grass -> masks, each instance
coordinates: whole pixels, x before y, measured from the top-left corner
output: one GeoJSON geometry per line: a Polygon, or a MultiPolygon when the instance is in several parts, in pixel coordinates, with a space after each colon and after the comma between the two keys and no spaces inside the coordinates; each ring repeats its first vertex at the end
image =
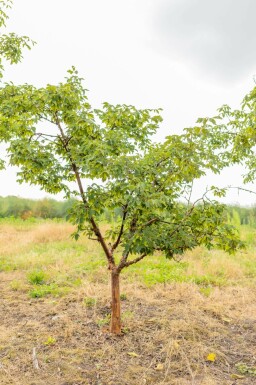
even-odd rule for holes
{"type": "MultiPolygon", "coordinates": [[[[105,258],[97,242],[81,238],[75,242],[70,236],[74,228],[66,223],[58,221],[40,221],[26,222],[18,220],[0,220],[0,272],[21,272],[21,280],[25,284],[26,278],[31,285],[42,285],[42,288],[27,288],[31,296],[40,297],[51,294],[56,295],[57,291],[64,293],[81,286],[83,281],[107,283],[108,277],[105,258]]],[[[123,273],[123,280],[129,282],[138,281],[149,287],[159,283],[164,284],[179,282],[193,283],[202,288],[216,286],[221,287],[231,285],[237,285],[241,286],[254,284],[256,276],[256,269],[254,249],[255,237],[255,230],[245,227],[242,230],[242,238],[248,242],[248,250],[230,256],[218,250],[209,251],[202,248],[197,248],[191,252],[187,252],[181,262],[170,261],[160,254],[149,258],[145,261],[132,266],[123,273]]],[[[24,284],[15,283],[15,276],[12,290],[19,290],[19,286],[24,290],[24,284]]]]}
{"type": "Polygon", "coordinates": [[[109,305],[110,301],[109,278],[105,258],[97,243],[82,237],[76,242],[69,235],[74,231],[71,225],[58,221],[39,221],[29,222],[0,220],[0,280],[2,320],[0,324],[0,383],[27,385],[59,384],[146,385],[224,385],[239,381],[239,385],[249,385],[254,383],[256,366],[253,341],[255,336],[256,302],[255,285],[256,281],[255,230],[241,226],[241,235],[248,243],[247,250],[231,256],[220,251],[198,248],[185,254],[181,262],[166,259],[160,254],[148,258],[124,271],[121,280],[122,317],[124,336],[120,339],[113,338],[107,333],[110,320],[109,305]],[[33,368],[31,356],[34,346],[38,354],[40,373],[33,368]],[[208,356],[214,357],[214,361],[209,361],[208,356]]]}

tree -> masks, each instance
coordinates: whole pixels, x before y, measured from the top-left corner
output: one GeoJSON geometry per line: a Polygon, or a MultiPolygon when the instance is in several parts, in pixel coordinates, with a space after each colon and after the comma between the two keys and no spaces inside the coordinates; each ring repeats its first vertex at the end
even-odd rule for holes
{"type": "MultiPolygon", "coordinates": [[[[39,89],[27,84],[19,86],[8,84],[0,89],[0,138],[7,142],[10,163],[19,167],[18,180],[38,185],[45,191],[53,194],[63,192],[66,198],[77,198],[70,212],[69,218],[78,228],[73,235],[76,239],[83,233],[100,244],[104,252],[111,277],[112,293],[112,313],[110,329],[112,333],[121,334],[121,326],[119,277],[122,270],[157,252],[164,253],[167,258],[173,258],[199,245],[205,245],[209,248],[218,247],[231,252],[242,246],[235,229],[224,221],[224,206],[215,201],[210,201],[206,193],[192,204],[191,199],[193,181],[204,175],[207,169],[218,172],[226,163],[220,159],[213,145],[207,147],[204,141],[194,140],[192,131],[179,135],[168,136],[164,143],[153,143],[152,137],[161,121],[160,110],[138,109],[132,106],[103,103],[102,109],[91,109],[82,80],[78,75],[76,70],[72,67],[65,82],[39,89]],[[120,220],[112,225],[106,233],[100,228],[99,219],[106,208],[113,214],[118,207],[121,213],[120,220]]],[[[216,195],[221,195],[222,191],[215,188],[211,188],[216,195]]]]}

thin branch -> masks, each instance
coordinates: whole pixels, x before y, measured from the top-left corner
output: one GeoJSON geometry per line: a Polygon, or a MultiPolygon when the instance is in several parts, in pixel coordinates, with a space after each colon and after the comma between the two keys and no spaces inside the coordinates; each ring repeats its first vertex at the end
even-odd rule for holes
{"type": "Polygon", "coordinates": [[[127,214],[128,210],[127,212],[128,205],[127,203],[124,207],[123,214],[122,223],[120,229],[119,234],[116,241],[114,243],[111,249],[112,252],[117,248],[121,240],[121,238],[123,234],[124,226],[127,214]]]}
{"type": "Polygon", "coordinates": [[[39,115],[38,114],[39,118],[47,121],[50,123],[55,125],[56,123],[48,118],[40,114],[39,115]]]}
{"type": "Polygon", "coordinates": [[[147,222],[140,227],[143,228],[149,226],[154,223],[159,221],[159,218],[153,218],[147,222]]]}
{"type": "Polygon", "coordinates": [[[190,205],[192,193],[193,191],[193,181],[192,181],[189,195],[188,202],[188,207],[190,205]]]}
{"type": "Polygon", "coordinates": [[[41,133],[35,133],[31,135],[28,140],[30,141],[28,142],[31,142],[34,136],[35,138],[36,136],[36,140],[37,140],[41,137],[46,140],[47,140],[52,143],[53,141],[52,142],[49,138],[48,140],[48,136],[50,138],[55,138],[55,139],[59,137],[58,135],[53,135],[41,133]]]}
{"type": "Polygon", "coordinates": [[[59,138],[59,135],[54,135],[42,133],[35,133],[34,135],[42,136],[55,138],[59,138]]]}
{"type": "Polygon", "coordinates": [[[226,187],[229,189],[235,189],[240,190],[251,193],[252,194],[256,194],[256,192],[251,190],[240,187],[230,186],[226,187]]]}
{"type": "Polygon", "coordinates": [[[128,258],[130,252],[128,251],[124,253],[117,268],[118,273],[119,272],[123,269],[128,258]]]}
{"type": "Polygon", "coordinates": [[[124,264],[122,268],[124,268],[136,263],[140,261],[146,257],[148,255],[146,253],[142,254],[142,255],[138,257],[133,260],[126,262],[124,264]]]}

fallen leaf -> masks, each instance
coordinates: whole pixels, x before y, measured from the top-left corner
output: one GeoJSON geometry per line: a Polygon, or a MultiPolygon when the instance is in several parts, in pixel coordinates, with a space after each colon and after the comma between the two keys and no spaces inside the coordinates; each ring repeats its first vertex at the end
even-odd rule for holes
{"type": "Polygon", "coordinates": [[[139,357],[139,355],[137,353],[133,352],[127,352],[128,355],[132,357],[139,357]]]}
{"type": "Polygon", "coordinates": [[[164,365],[160,363],[158,364],[157,365],[155,369],[159,371],[162,371],[164,369],[164,365]]]}
{"type": "Polygon", "coordinates": [[[245,378],[245,376],[237,374],[231,374],[231,378],[234,379],[241,379],[245,378]]]}
{"type": "Polygon", "coordinates": [[[209,353],[207,356],[206,360],[211,362],[215,362],[216,358],[216,354],[214,353],[209,353]]]}
{"type": "Polygon", "coordinates": [[[231,319],[224,317],[223,316],[222,321],[223,321],[227,323],[230,323],[231,321],[231,319]]]}

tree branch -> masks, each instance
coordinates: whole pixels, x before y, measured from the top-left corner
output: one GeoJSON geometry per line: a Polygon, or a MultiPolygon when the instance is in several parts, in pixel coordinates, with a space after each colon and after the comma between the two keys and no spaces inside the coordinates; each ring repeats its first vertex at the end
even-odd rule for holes
{"type": "Polygon", "coordinates": [[[120,270],[120,271],[124,268],[136,263],[140,261],[146,257],[148,255],[145,253],[140,256],[136,258],[135,259],[124,263],[120,270]]]}
{"type": "Polygon", "coordinates": [[[39,115],[38,114],[39,118],[47,121],[52,124],[57,124],[55,122],[44,116],[40,114],[39,115]]]}
{"type": "MultiPolygon", "coordinates": [[[[56,125],[57,125],[61,134],[61,138],[63,145],[64,148],[68,155],[71,165],[73,171],[75,175],[81,197],[84,204],[86,210],[90,209],[89,208],[89,205],[87,201],[83,187],[82,182],[80,175],[79,170],[75,162],[73,161],[72,156],[68,147],[68,144],[67,139],[63,130],[60,123],[57,113],[56,113],[55,117],[56,121],[56,125]]],[[[100,230],[96,222],[92,216],[90,216],[89,220],[92,226],[92,229],[97,238],[101,245],[104,251],[108,261],[110,270],[114,268],[115,267],[115,263],[112,252],[110,251],[100,230]]]]}
{"type": "Polygon", "coordinates": [[[239,190],[251,193],[252,194],[256,194],[256,192],[251,190],[240,187],[233,186],[229,186],[226,188],[231,189],[237,189],[239,192],[239,190]]]}
{"type": "Polygon", "coordinates": [[[116,241],[114,243],[111,249],[112,253],[113,253],[113,252],[118,246],[121,240],[121,238],[123,234],[124,226],[127,214],[127,211],[128,205],[127,203],[124,207],[122,222],[120,229],[119,234],[116,241]]]}

